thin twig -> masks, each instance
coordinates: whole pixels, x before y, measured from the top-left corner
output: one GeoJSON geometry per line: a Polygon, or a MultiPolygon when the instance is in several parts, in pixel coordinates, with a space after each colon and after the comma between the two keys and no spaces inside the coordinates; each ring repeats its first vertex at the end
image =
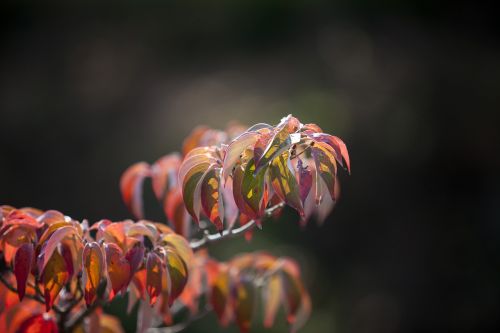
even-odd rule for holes
{"type": "MultiPolygon", "coordinates": [[[[202,247],[208,243],[216,242],[224,239],[233,237],[242,233],[255,227],[257,220],[251,220],[244,225],[238,228],[234,229],[225,230],[221,233],[215,234],[211,234],[205,233],[202,239],[196,240],[190,242],[190,247],[194,250],[202,247]]],[[[270,216],[274,211],[283,207],[285,204],[283,202],[269,208],[265,212],[264,217],[270,216]]]]}

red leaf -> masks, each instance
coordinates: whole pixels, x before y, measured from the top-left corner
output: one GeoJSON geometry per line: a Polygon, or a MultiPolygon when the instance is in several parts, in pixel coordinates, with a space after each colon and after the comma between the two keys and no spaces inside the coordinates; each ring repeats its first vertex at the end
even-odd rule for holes
{"type": "Polygon", "coordinates": [[[303,167],[303,163],[301,158],[298,158],[297,166],[298,170],[299,180],[299,185],[300,197],[302,201],[302,203],[304,203],[311,189],[312,185],[312,173],[310,169],[308,169],[308,166],[303,167]]]}
{"type": "Polygon", "coordinates": [[[32,244],[28,243],[23,245],[17,249],[14,260],[14,273],[16,277],[19,300],[22,301],[25,294],[27,279],[31,270],[32,263],[33,259],[34,249],[32,244]]]}
{"type": "Polygon", "coordinates": [[[178,153],[172,153],[161,158],[154,163],[151,167],[152,186],[156,197],[159,201],[163,201],[168,192],[172,188],[176,188],[178,180],[177,177],[178,170],[181,164],[182,160],[178,153]]]}
{"type": "Polygon", "coordinates": [[[53,318],[50,317],[45,314],[39,314],[29,318],[22,323],[17,332],[20,333],[57,333],[58,329],[57,325],[53,318]]]}
{"type": "Polygon", "coordinates": [[[126,289],[131,278],[131,269],[130,264],[123,256],[121,248],[116,245],[117,244],[109,243],[105,245],[105,249],[107,269],[112,291],[110,292],[109,299],[113,299],[115,295],[122,291],[126,289]]]}
{"type": "Polygon", "coordinates": [[[120,186],[123,199],[129,210],[133,213],[136,218],[143,218],[142,188],[143,180],[150,175],[150,168],[148,164],[144,162],[139,162],[129,167],[123,174],[120,181],[120,186]]]}
{"type": "Polygon", "coordinates": [[[189,237],[190,227],[190,221],[189,214],[185,208],[181,190],[177,188],[170,193],[166,198],[166,201],[164,207],[167,217],[173,228],[175,232],[185,237],[189,237]]]}
{"type": "Polygon", "coordinates": [[[139,269],[143,261],[144,253],[144,248],[141,243],[136,243],[136,245],[127,252],[125,256],[126,260],[129,262],[131,275],[130,279],[132,279],[132,275],[139,269]]]}

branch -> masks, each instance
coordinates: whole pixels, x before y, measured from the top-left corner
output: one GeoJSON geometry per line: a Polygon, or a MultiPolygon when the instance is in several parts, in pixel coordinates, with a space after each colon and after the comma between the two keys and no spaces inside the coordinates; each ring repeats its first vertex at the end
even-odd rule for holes
{"type": "MultiPolygon", "coordinates": [[[[190,247],[194,250],[198,249],[202,247],[208,243],[216,242],[227,238],[231,238],[255,227],[257,220],[250,220],[249,222],[242,226],[238,228],[225,230],[221,233],[213,234],[205,233],[202,239],[196,240],[190,242],[190,247]]],[[[282,202],[265,210],[264,217],[268,217],[275,211],[283,207],[286,203],[282,202]]]]}
{"type": "MultiPolygon", "coordinates": [[[[1,275],[0,273],[0,281],[11,291],[17,294],[18,294],[18,292],[16,288],[11,285],[10,284],[5,278],[2,273],[1,275]]],[[[45,304],[45,301],[40,295],[36,294],[38,295],[25,294],[25,296],[24,297],[35,300],[36,301],[40,303],[45,304]]]]}

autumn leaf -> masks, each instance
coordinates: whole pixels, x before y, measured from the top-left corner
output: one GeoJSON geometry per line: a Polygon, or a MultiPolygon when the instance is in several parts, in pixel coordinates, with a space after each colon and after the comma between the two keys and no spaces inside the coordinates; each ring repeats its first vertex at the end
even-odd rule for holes
{"type": "Polygon", "coordinates": [[[255,286],[249,278],[245,277],[240,277],[234,282],[232,292],[232,303],[235,315],[235,319],[238,326],[240,330],[240,332],[244,333],[249,332],[250,327],[254,310],[256,304],[255,295],[255,286]]]}
{"type": "Polygon", "coordinates": [[[84,273],[83,277],[84,285],[84,293],[86,305],[89,306],[95,302],[97,298],[97,292],[103,276],[104,264],[102,250],[96,242],[90,242],[92,243],[87,243],[83,251],[84,273]]]}
{"type": "Polygon", "coordinates": [[[57,325],[55,321],[52,317],[46,316],[46,314],[39,314],[31,317],[27,319],[22,323],[17,331],[19,333],[57,333],[58,329],[57,325]]]}
{"type": "Polygon", "coordinates": [[[298,159],[297,164],[298,174],[299,192],[301,200],[304,206],[304,203],[311,190],[312,186],[312,173],[308,166],[304,166],[301,158],[296,158],[298,159]]]}
{"type": "Polygon", "coordinates": [[[14,273],[16,278],[17,284],[17,288],[19,299],[21,302],[25,294],[27,280],[29,274],[31,270],[34,253],[33,243],[27,243],[18,248],[15,255],[14,262],[14,273]]]}
{"type": "Polygon", "coordinates": [[[139,162],[129,167],[123,174],[120,181],[120,186],[123,199],[129,210],[133,213],[135,217],[139,218],[143,218],[142,187],[144,179],[150,175],[150,168],[148,164],[144,162],[139,162]]]}
{"type": "Polygon", "coordinates": [[[170,279],[170,292],[168,300],[170,306],[173,302],[182,292],[188,280],[188,270],[186,265],[182,259],[175,250],[167,247],[166,252],[166,265],[167,269],[170,279]]]}
{"type": "Polygon", "coordinates": [[[177,188],[170,193],[166,199],[166,203],[164,205],[165,212],[168,219],[175,232],[185,237],[189,237],[191,223],[190,225],[190,221],[189,214],[185,207],[181,190],[177,188]]]}
{"type": "Polygon", "coordinates": [[[146,289],[148,294],[150,298],[150,304],[151,306],[155,304],[159,295],[161,294],[162,288],[162,279],[164,272],[162,260],[156,252],[150,252],[147,257],[146,266],[146,289]]]}
{"type": "Polygon", "coordinates": [[[131,278],[131,267],[129,262],[123,255],[122,249],[115,244],[109,243],[104,246],[106,257],[107,272],[111,283],[111,292],[109,296],[110,301],[117,294],[121,291],[124,292],[131,278]]]}
{"type": "Polygon", "coordinates": [[[247,132],[242,134],[231,142],[226,150],[225,157],[224,156],[222,175],[223,173],[223,179],[226,180],[233,169],[236,163],[240,158],[241,153],[248,147],[255,144],[260,134],[256,132],[247,132]]]}
{"type": "Polygon", "coordinates": [[[281,303],[282,295],[282,285],[280,277],[278,274],[272,274],[266,281],[264,286],[262,290],[262,294],[264,314],[264,327],[269,328],[273,326],[275,317],[279,307],[281,303]]]}
{"type": "Polygon", "coordinates": [[[153,190],[157,199],[161,202],[163,202],[168,192],[173,188],[177,187],[177,173],[182,161],[181,156],[177,153],[174,153],[164,156],[156,161],[151,167],[150,171],[152,180],[152,184],[153,190]]]}
{"type": "Polygon", "coordinates": [[[225,326],[228,324],[231,317],[229,312],[230,308],[230,291],[229,278],[228,267],[225,265],[219,264],[219,269],[215,279],[213,283],[210,295],[210,302],[218,318],[221,325],[225,326]]]}
{"type": "Polygon", "coordinates": [[[49,311],[51,309],[56,298],[63,287],[67,282],[69,278],[69,274],[66,268],[66,265],[63,257],[58,251],[54,251],[52,255],[44,269],[42,275],[42,280],[44,287],[44,295],[46,307],[46,311],[49,311]]]}
{"type": "Polygon", "coordinates": [[[218,231],[222,231],[224,229],[223,222],[224,212],[223,207],[222,194],[220,191],[220,168],[210,167],[205,173],[201,182],[201,202],[204,213],[208,216],[209,220],[215,225],[218,231]]]}
{"type": "MultiPolygon", "coordinates": [[[[255,165],[256,166],[255,173],[258,173],[262,168],[268,164],[278,156],[291,147],[291,146],[299,141],[294,137],[290,135],[297,131],[300,127],[300,123],[296,118],[289,115],[283,119],[277,127],[276,132],[273,137],[267,145],[262,154],[262,156],[256,156],[255,165]]],[[[299,135],[297,138],[301,137],[299,135]]]]}
{"type": "Polygon", "coordinates": [[[337,171],[336,161],[334,156],[324,143],[318,142],[312,147],[311,146],[312,153],[316,166],[316,170],[324,182],[331,196],[332,200],[335,200],[336,197],[335,192],[335,182],[337,171]]]}
{"type": "Polygon", "coordinates": [[[271,164],[270,169],[270,178],[273,189],[278,196],[289,205],[298,211],[301,216],[304,216],[302,201],[301,199],[299,186],[292,170],[292,167],[288,159],[289,153],[285,152],[274,159],[271,164]]]}

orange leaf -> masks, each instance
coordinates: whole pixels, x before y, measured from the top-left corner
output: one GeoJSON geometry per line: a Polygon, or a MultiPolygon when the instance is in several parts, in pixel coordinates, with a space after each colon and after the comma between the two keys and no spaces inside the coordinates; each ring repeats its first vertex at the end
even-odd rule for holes
{"type": "Polygon", "coordinates": [[[162,288],[163,266],[162,260],[156,252],[150,252],[147,257],[146,266],[146,289],[148,294],[150,298],[150,305],[154,305],[156,302],[159,295],[161,294],[162,288]]]}
{"type": "Polygon", "coordinates": [[[67,283],[69,276],[63,256],[58,251],[54,251],[45,268],[42,275],[42,279],[44,286],[44,295],[46,307],[46,311],[50,310],[56,298],[63,287],[67,283]]]}
{"type": "Polygon", "coordinates": [[[123,174],[120,181],[120,186],[123,200],[131,212],[138,218],[143,218],[142,190],[142,186],[144,179],[150,175],[150,169],[148,164],[144,162],[139,162],[129,167],[123,174]]]}
{"type": "Polygon", "coordinates": [[[119,293],[120,291],[124,292],[125,291],[130,280],[131,269],[130,264],[124,257],[121,249],[117,245],[112,243],[107,243],[109,244],[105,244],[106,264],[107,264],[108,275],[111,283],[112,291],[110,292],[109,299],[113,299],[115,295],[119,293]]]}
{"type": "Polygon", "coordinates": [[[84,293],[86,305],[89,306],[94,303],[97,297],[97,291],[103,275],[104,265],[102,250],[96,242],[87,243],[83,251],[84,269],[83,273],[84,289],[84,293]]]}

